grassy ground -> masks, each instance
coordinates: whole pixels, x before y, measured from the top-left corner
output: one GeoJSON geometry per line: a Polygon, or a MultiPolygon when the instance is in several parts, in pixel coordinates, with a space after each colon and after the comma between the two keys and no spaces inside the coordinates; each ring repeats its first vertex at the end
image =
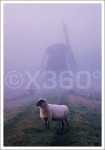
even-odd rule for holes
{"type": "Polygon", "coordinates": [[[35,106],[35,102],[34,100],[30,100],[29,96],[27,99],[27,103],[20,102],[19,106],[23,103],[23,104],[21,108],[22,109],[16,109],[16,112],[11,117],[6,112],[12,111],[13,108],[6,109],[4,117],[5,117],[4,126],[4,146],[101,146],[101,102],[99,101],[92,100],[90,101],[85,99],[85,98],[77,96],[66,96],[62,97],[62,98],[56,95],[49,96],[49,101],[52,103],[64,104],[68,105],[70,112],[70,129],[71,130],[67,131],[65,129],[63,133],[60,132],[60,127],[59,129],[60,123],[58,122],[52,122],[49,130],[45,130],[43,121],[40,119],[39,114],[39,108],[35,106]]]}

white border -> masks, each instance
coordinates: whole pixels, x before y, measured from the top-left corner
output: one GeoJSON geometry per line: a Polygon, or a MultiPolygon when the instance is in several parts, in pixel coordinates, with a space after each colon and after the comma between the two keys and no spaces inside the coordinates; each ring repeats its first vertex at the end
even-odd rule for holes
{"type": "Polygon", "coordinates": [[[11,1],[1,1],[1,37],[2,41],[1,43],[1,148],[2,150],[5,149],[10,149],[10,150],[14,149],[18,150],[16,149],[26,149],[24,150],[29,149],[80,149],[82,150],[87,149],[100,150],[105,148],[104,141],[105,140],[104,137],[104,120],[105,122],[104,117],[105,112],[104,109],[104,105],[105,107],[104,102],[104,13],[105,9],[104,11],[104,1],[13,1],[15,2],[11,1]],[[31,4],[29,3],[40,4],[68,4],[66,3],[71,4],[71,3],[75,4],[80,3],[81,5],[81,3],[85,4],[89,3],[87,4],[101,4],[102,8],[102,146],[94,147],[82,147],[84,146],[80,147],[14,147],[16,146],[12,147],[4,147],[3,144],[3,140],[4,138],[2,138],[3,137],[4,137],[3,133],[3,87],[4,87],[3,83],[4,79],[3,72],[3,52],[4,48],[3,43],[4,43],[3,38],[4,35],[3,34],[4,27],[3,22],[3,5],[6,4],[31,4]]]}
{"type": "Polygon", "coordinates": [[[102,105],[101,109],[102,107],[102,145],[104,150],[105,148],[105,142],[104,144],[105,140],[105,129],[104,131],[105,125],[105,115],[104,117],[105,113],[105,104],[104,100],[105,96],[104,91],[105,93],[104,88],[105,90],[105,79],[104,81],[105,73],[104,75],[105,71],[104,64],[105,63],[105,59],[103,58],[105,58],[105,54],[104,49],[105,51],[105,45],[104,41],[105,37],[104,39],[105,35],[104,36],[105,32],[105,29],[104,31],[105,25],[105,21],[104,17],[105,13],[104,15],[105,11],[105,5],[103,4],[105,4],[103,1],[102,10],[102,16],[101,14],[102,18],[101,16],[102,20],[102,31],[101,29],[102,37],[102,68],[101,66],[102,70],[102,102],[101,107],[102,105]]]}
{"type": "Polygon", "coordinates": [[[4,109],[3,105],[4,107],[3,102],[3,91],[4,87],[3,82],[4,78],[3,80],[3,71],[4,73],[3,66],[3,61],[4,63],[3,58],[4,58],[3,55],[3,48],[4,50],[3,43],[3,38],[4,40],[3,32],[4,28],[3,30],[3,5],[1,2],[1,80],[0,78],[1,82],[1,108],[0,106],[1,110],[1,143],[0,147],[1,145],[1,149],[3,149],[3,139],[5,138],[2,138],[3,136],[3,107],[4,109]]]}

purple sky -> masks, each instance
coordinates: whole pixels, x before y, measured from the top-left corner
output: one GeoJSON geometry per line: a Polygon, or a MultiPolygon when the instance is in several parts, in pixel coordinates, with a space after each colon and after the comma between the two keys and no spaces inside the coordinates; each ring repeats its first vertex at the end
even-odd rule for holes
{"type": "Polygon", "coordinates": [[[47,47],[55,43],[65,42],[63,31],[63,27],[62,22],[64,21],[67,26],[71,45],[79,70],[91,70],[89,71],[101,70],[101,4],[5,4],[4,9],[4,51],[5,73],[11,70],[35,70],[39,67],[44,54],[47,47]]]}

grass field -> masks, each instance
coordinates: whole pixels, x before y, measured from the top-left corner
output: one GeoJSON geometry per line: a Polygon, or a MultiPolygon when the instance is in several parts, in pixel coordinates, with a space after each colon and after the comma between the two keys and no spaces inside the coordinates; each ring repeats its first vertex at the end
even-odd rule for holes
{"type": "Polygon", "coordinates": [[[4,146],[101,146],[101,101],[96,101],[95,99],[91,100],[89,100],[84,97],[83,97],[76,95],[69,95],[61,97],[56,95],[49,95],[47,96],[48,98],[50,103],[65,104],[69,107],[70,113],[70,129],[71,130],[67,131],[65,129],[63,133],[60,132],[60,123],[58,122],[52,122],[49,130],[45,130],[43,121],[40,119],[39,114],[39,109],[35,104],[38,97],[34,96],[30,96],[23,98],[15,100],[15,101],[11,100],[6,103],[5,102],[4,115],[4,146]]]}

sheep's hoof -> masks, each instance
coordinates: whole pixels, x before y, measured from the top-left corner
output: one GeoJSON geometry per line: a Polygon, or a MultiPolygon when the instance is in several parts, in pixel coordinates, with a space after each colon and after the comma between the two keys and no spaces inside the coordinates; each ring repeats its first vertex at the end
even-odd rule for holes
{"type": "Polygon", "coordinates": [[[64,129],[61,129],[61,133],[65,132],[64,131],[64,129]]]}
{"type": "Polygon", "coordinates": [[[49,127],[45,127],[45,130],[51,129],[49,127]]]}
{"type": "Polygon", "coordinates": [[[69,131],[69,128],[67,128],[67,131],[69,131]]]}
{"type": "Polygon", "coordinates": [[[65,128],[61,128],[61,131],[65,130],[63,129],[65,128]]]}
{"type": "Polygon", "coordinates": [[[61,130],[60,133],[60,135],[64,135],[64,130],[61,130]]]}

